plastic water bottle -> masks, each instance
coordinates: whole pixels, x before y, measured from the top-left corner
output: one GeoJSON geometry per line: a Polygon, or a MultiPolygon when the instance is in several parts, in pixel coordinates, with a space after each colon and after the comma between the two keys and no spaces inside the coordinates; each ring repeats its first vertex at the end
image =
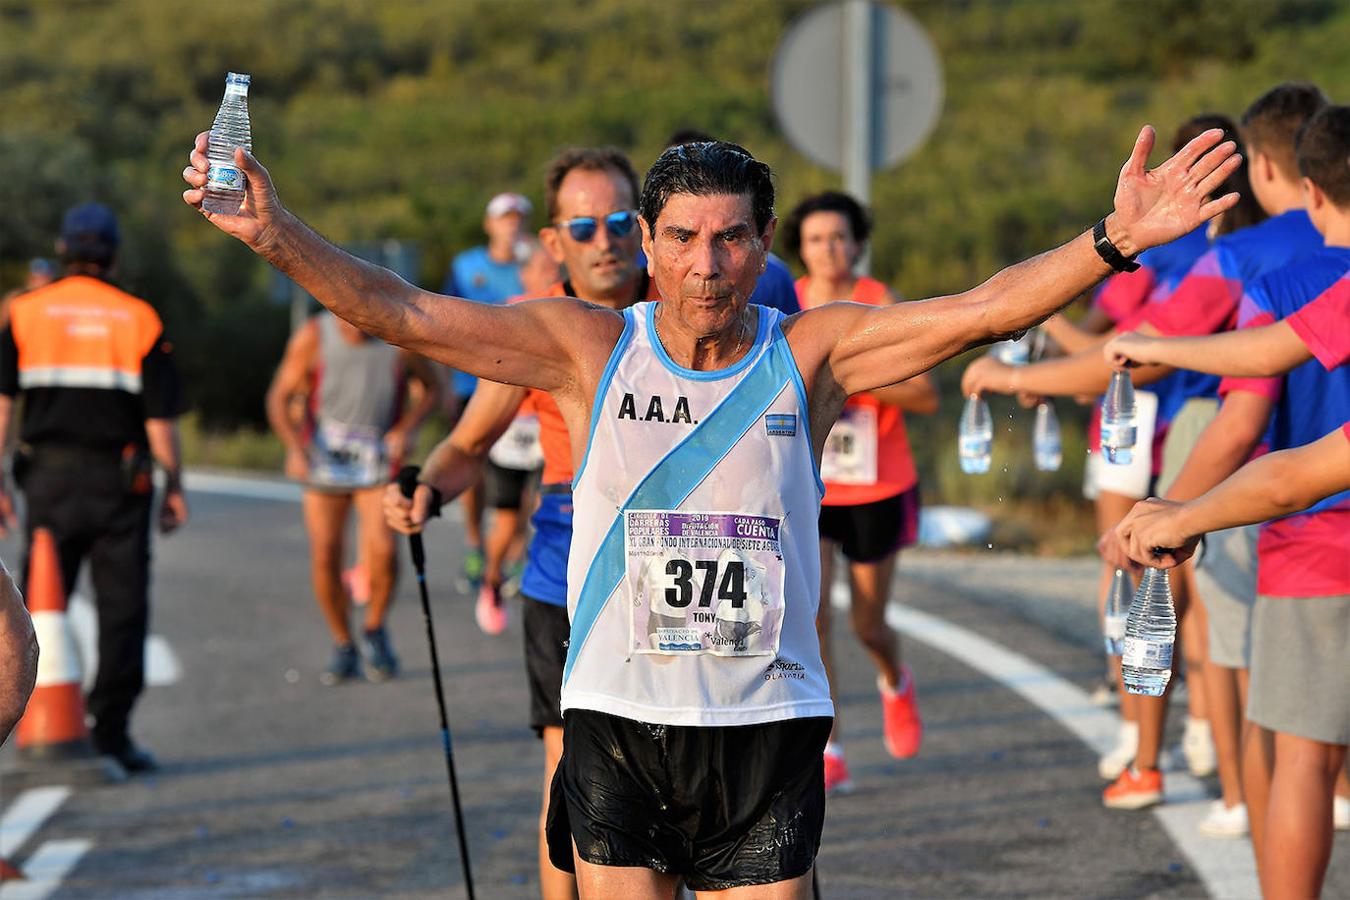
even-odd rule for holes
{"type": "Polygon", "coordinates": [[[1156,568],[1147,568],[1134,597],[1127,620],[1122,650],[1122,675],[1126,688],[1132,693],[1148,696],[1162,696],[1170,679],[1176,630],[1176,616],[1166,573],[1156,568]]]}
{"type": "Polygon", "coordinates": [[[209,163],[203,206],[206,211],[230,215],[238,214],[245,195],[246,176],[234,163],[234,149],[240,147],[251,151],[251,136],[247,100],[250,75],[230,72],[227,76],[224,96],[210,132],[207,155],[209,163]]]}
{"type": "Polygon", "coordinates": [[[980,474],[987,473],[991,464],[991,453],[993,429],[992,418],[987,402],[978,394],[972,394],[967,400],[962,412],[959,425],[958,448],[961,467],[966,474],[980,474]]]}
{"type": "Polygon", "coordinates": [[[1124,370],[1118,370],[1113,373],[1111,381],[1103,398],[1101,414],[1101,448],[1108,463],[1126,465],[1132,461],[1137,429],[1137,410],[1133,385],[1128,372],[1124,370]]]}
{"type": "Polygon", "coordinates": [[[1033,434],[1033,446],[1036,465],[1039,470],[1052,472],[1059,470],[1062,460],[1062,445],[1060,424],[1053,405],[1045,400],[1037,405],[1033,434]]]}
{"type": "Polygon", "coordinates": [[[1019,337],[999,342],[993,345],[992,351],[997,359],[1006,365],[1015,366],[1023,366],[1029,363],[1033,340],[1033,333],[1029,331],[1024,333],[1019,337]]]}
{"type": "Polygon", "coordinates": [[[1103,629],[1106,655],[1116,657],[1121,656],[1126,632],[1128,614],[1131,604],[1131,582],[1124,570],[1116,569],[1106,600],[1103,623],[1103,629]]]}

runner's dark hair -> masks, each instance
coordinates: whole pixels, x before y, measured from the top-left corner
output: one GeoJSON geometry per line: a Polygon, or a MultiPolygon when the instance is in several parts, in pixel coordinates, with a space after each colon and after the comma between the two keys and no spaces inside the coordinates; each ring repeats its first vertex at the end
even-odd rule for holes
{"type": "Polygon", "coordinates": [[[611,146],[595,147],[568,147],[558,152],[548,164],[545,177],[545,205],[550,223],[556,222],[558,211],[558,193],[562,182],[571,171],[578,169],[588,171],[610,171],[620,176],[630,189],[630,195],[636,202],[639,192],[637,175],[628,157],[623,151],[611,146]]]}
{"type": "Polygon", "coordinates": [[[674,194],[688,194],[696,196],[731,195],[750,195],[756,230],[761,234],[773,216],[774,190],[771,171],[767,165],[757,160],[745,149],[735,144],[721,141],[704,141],[676,145],[664,151],[647,172],[639,205],[639,212],[651,228],[669,200],[674,194]]]}
{"type": "Polygon", "coordinates": [[[1332,204],[1341,209],[1350,209],[1350,106],[1326,106],[1301,126],[1296,136],[1297,163],[1300,174],[1310,180],[1327,195],[1332,204]]]}
{"type": "Polygon", "coordinates": [[[848,220],[853,239],[861,246],[867,242],[872,228],[871,216],[866,208],[850,195],[834,191],[827,191],[809,197],[800,202],[786,218],[782,230],[784,245],[787,252],[801,261],[800,245],[802,224],[809,215],[819,212],[832,212],[841,214],[848,220]]]}

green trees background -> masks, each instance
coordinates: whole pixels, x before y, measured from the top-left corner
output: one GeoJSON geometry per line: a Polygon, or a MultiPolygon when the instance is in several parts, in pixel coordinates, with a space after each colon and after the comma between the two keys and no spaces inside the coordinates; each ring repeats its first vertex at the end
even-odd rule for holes
{"type": "MultiPolygon", "coordinates": [[[[398,238],[421,244],[424,285],[437,286],[452,253],[478,242],[482,207],[491,192],[511,187],[540,200],[542,166],[565,144],[613,143],[627,150],[642,171],[675,127],[696,126],[746,145],[777,172],[781,213],[807,193],[839,185],[838,177],[801,159],[777,133],[768,101],[768,62],[785,25],[812,4],[801,0],[553,0],[457,0],[362,3],[337,0],[243,0],[225,5],[163,0],[0,0],[0,289],[17,285],[29,257],[48,254],[64,207],[83,198],[102,198],[120,211],[127,237],[119,279],[160,307],[174,333],[198,414],[213,429],[261,423],[261,394],[286,336],[287,311],[270,303],[268,267],[197,219],[178,197],[193,134],[210,126],[227,70],[250,72],[254,146],[292,208],[336,242],[398,238]]],[[[1154,123],[1165,136],[1184,117],[1206,109],[1236,114],[1263,89],[1286,78],[1314,79],[1336,100],[1350,79],[1350,6],[1328,0],[915,0],[904,4],[933,36],[945,66],[946,96],[943,118],[925,146],[907,164],[874,179],[874,271],[910,298],[956,291],[1079,231],[1108,209],[1116,173],[1141,123],[1154,123]]],[[[990,499],[1003,485],[942,477],[933,458],[925,462],[953,499],[990,499]]],[[[918,441],[942,447],[957,413],[953,400],[937,422],[915,423],[918,441]]]]}

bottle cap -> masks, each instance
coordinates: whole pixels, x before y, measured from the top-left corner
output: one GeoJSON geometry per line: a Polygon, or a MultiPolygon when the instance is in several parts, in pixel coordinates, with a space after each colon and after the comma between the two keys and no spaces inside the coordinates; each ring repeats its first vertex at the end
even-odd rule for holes
{"type": "Polygon", "coordinates": [[[243,74],[228,72],[226,80],[227,84],[235,84],[247,86],[251,83],[251,76],[248,74],[243,74]]]}

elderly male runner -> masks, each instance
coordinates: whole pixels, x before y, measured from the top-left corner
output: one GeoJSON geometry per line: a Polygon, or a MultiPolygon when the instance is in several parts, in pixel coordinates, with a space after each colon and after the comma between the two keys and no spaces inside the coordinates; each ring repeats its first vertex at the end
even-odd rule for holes
{"type": "MultiPolygon", "coordinates": [[[[426,292],[329,244],[283,207],[263,166],[242,150],[234,159],[248,176],[247,198],[239,216],[204,214],[363,330],[486,379],[547,390],[567,421],[576,471],[568,595],[572,627],[563,685],[564,754],[554,781],[550,837],[555,863],[574,863],[582,897],[672,897],[681,878],[696,892],[725,891],[728,897],[806,898],[824,815],[822,752],[833,714],[814,627],[819,585],[818,519],[820,446],[848,396],[909,378],[971,346],[1029,328],[1142,250],[1174,239],[1236,202],[1236,195],[1205,199],[1239,161],[1218,131],[1206,132],[1157,169],[1145,170],[1154,132],[1145,128],[1119,178],[1114,209],[1094,230],[960,295],[883,307],[836,303],[788,317],[748,303],[776,230],[770,170],[737,146],[720,142],[667,149],[648,172],[638,206],[649,270],[663,299],[616,311],[569,298],[490,307],[426,292]]],[[[200,210],[208,165],[204,132],[191,153],[184,201],[200,210]]]]}

